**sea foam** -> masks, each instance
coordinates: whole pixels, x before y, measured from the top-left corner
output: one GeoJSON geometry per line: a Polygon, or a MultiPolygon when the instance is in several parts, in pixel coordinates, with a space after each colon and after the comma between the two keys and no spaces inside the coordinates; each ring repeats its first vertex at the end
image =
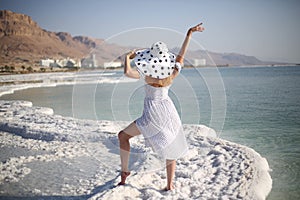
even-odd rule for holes
{"type": "Polygon", "coordinates": [[[51,73],[32,74],[14,75],[10,75],[0,76],[0,84],[2,85],[0,88],[0,97],[7,94],[11,94],[19,90],[23,90],[31,88],[48,87],[54,87],[60,85],[90,84],[114,83],[119,83],[134,82],[138,80],[134,79],[131,79],[124,76],[118,76],[112,77],[116,73],[108,72],[102,72],[93,73],[81,72],[51,73]]]}

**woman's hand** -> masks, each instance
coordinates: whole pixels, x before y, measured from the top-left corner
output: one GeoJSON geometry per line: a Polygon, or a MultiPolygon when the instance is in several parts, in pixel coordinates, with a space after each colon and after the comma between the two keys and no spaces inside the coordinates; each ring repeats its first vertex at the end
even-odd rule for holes
{"type": "Polygon", "coordinates": [[[197,31],[198,32],[202,32],[206,29],[201,25],[204,23],[201,23],[193,27],[188,30],[188,34],[190,34],[197,31]]]}
{"type": "Polygon", "coordinates": [[[129,52],[128,52],[126,56],[131,59],[133,59],[136,55],[135,51],[134,50],[129,52]]]}

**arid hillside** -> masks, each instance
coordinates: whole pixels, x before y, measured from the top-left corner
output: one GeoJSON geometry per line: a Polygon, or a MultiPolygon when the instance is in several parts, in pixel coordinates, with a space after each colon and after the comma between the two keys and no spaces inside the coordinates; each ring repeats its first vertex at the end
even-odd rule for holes
{"type": "Polygon", "coordinates": [[[112,44],[106,44],[102,39],[95,39],[83,36],[78,36],[72,37],[69,33],[63,32],[52,32],[43,29],[27,15],[15,13],[7,10],[0,11],[0,50],[1,54],[0,63],[1,65],[18,66],[30,66],[39,65],[39,60],[45,58],[60,59],[68,57],[77,60],[90,56],[91,51],[95,53],[99,63],[104,62],[104,60],[114,59],[116,55],[124,54],[125,48],[112,44]]]}

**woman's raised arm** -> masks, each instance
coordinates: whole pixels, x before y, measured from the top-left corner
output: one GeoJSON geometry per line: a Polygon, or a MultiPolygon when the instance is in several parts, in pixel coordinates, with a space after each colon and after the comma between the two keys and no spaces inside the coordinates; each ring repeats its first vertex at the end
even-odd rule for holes
{"type": "Polygon", "coordinates": [[[193,32],[200,32],[204,31],[204,26],[203,28],[202,23],[199,24],[189,29],[186,36],[181,48],[176,58],[176,62],[179,62],[182,66],[184,59],[184,58],[187,48],[189,44],[189,42],[193,32]]]}
{"type": "Polygon", "coordinates": [[[125,61],[124,74],[128,77],[138,79],[140,78],[140,75],[138,71],[134,69],[133,70],[130,63],[130,59],[133,59],[136,55],[134,51],[132,51],[128,53],[127,54],[125,57],[125,61]]]}
{"type": "MultiPolygon", "coordinates": [[[[183,65],[185,53],[186,53],[192,33],[197,31],[200,32],[204,31],[204,26],[203,28],[202,23],[199,24],[189,29],[183,43],[181,48],[176,58],[176,62],[179,62],[181,66],[182,65],[183,65]]],[[[174,79],[179,73],[179,69],[175,68],[172,75],[174,79]]]]}

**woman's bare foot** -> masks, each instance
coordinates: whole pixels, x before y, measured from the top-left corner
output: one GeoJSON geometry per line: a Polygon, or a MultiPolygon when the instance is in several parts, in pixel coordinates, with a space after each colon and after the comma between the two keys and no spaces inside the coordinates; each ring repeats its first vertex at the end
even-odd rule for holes
{"type": "Polygon", "coordinates": [[[130,172],[126,172],[122,171],[121,174],[121,182],[118,183],[118,185],[125,185],[126,178],[130,175],[130,172]]]}
{"type": "Polygon", "coordinates": [[[174,185],[171,185],[166,187],[165,188],[164,190],[166,191],[173,190],[175,189],[174,185]]]}

